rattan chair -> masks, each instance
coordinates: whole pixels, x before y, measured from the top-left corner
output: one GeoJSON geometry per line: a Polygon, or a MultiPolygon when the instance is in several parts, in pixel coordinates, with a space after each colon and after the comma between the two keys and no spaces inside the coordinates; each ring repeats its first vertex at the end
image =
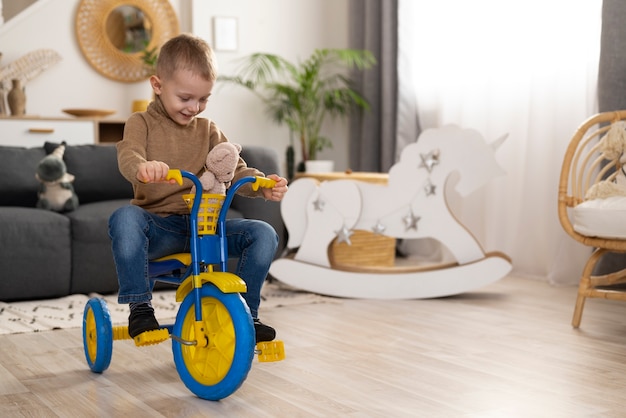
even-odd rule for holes
{"type": "Polygon", "coordinates": [[[617,203],[607,205],[608,201],[626,203],[626,198],[593,199],[588,196],[588,190],[601,181],[615,181],[616,174],[622,170],[621,155],[607,160],[607,154],[602,152],[602,143],[616,132],[626,138],[625,130],[626,110],[595,114],[589,118],[577,129],[570,142],[565,155],[561,171],[558,194],[558,213],[561,224],[565,231],[577,241],[593,249],[590,257],[584,267],[580,280],[572,323],[575,328],[579,328],[586,298],[600,298],[626,301],[626,288],[620,289],[620,284],[626,283],[626,269],[606,274],[598,274],[594,272],[596,265],[604,255],[611,252],[626,253],[626,235],[617,230],[625,230],[617,216],[626,212],[626,206],[622,207],[617,203]]]}

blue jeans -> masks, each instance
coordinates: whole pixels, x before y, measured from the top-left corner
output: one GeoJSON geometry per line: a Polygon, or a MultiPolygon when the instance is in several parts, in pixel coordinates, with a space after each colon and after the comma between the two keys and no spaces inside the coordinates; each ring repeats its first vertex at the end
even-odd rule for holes
{"type": "MultiPolygon", "coordinates": [[[[127,205],[116,210],[109,219],[109,234],[112,244],[112,250],[119,283],[118,303],[146,302],[152,299],[152,284],[148,276],[148,261],[171,254],[189,251],[190,230],[189,215],[173,215],[165,217],[153,214],[135,205],[127,205]]],[[[253,318],[257,318],[260,301],[260,293],[278,245],[278,236],[272,227],[265,222],[251,219],[230,219],[225,222],[229,257],[239,258],[235,273],[244,280],[247,286],[247,292],[242,295],[250,309],[253,318]]]]}

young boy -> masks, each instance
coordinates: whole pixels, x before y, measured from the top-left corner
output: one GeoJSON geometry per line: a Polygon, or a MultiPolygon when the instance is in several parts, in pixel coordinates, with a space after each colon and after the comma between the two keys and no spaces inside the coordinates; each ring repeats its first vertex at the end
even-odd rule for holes
{"type": "MultiPolygon", "coordinates": [[[[119,172],[133,185],[134,197],[130,204],[115,211],[109,221],[109,234],[120,288],[118,302],[130,304],[129,333],[131,337],[159,328],[151,303],[152,289],[147,274],[148,261],[170,254],[189,251],[189,211],[180,195],[189,192],[190,185],[180,186],[173,181],[166,184],[165,178],[170,167],[189,171],[200,177],[204,169],[205,158],[211,147],[228,140],[212,120],[195,117],[205,109],[216,79],[216,72],[213,52],[205,41],[189,35],[180,35],[170,40],[162,47],[157,61],[156,72],[149,80],[156,97],[146,111],[132,114],[125,125],[123,140],[117,143],[119,172]]],[[[258,316],[261,290],[277,247],[277,234],[269,224],[257,220],[233,219],[226,222],[226,230],[229,255],[240,258],[235,273],[247,283],[247,292],[242,295],[250,309],[254,324],[257,342],[275,339],[275,329],[260,322],[258,316]]],[[[271,173],[268,177],[277,181],[272,189],[260,188],[258,192],[253,192],[249,184],[241,188],[239,193],[249,197],[262,197],[267,200],[280,201],[287,190],[287,179],[271,173]]],[[[262,172],[250,167],[240,158],[233,182],[244,176],[264,176],[262,172]]]]}

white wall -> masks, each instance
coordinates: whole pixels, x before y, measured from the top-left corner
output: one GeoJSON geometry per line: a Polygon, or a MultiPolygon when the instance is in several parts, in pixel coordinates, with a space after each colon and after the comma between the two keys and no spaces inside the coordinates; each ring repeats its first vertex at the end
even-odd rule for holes
{"type": "MultiPolygon", "coordinates": [[[[265,0],[261,1],[249,0],[193,0],[192,31],[212,43],[212,17],[217,16],[238,16],[239,48],[237,52],[216,52],[220,74],[232,74],[237,67],[237,59],[254,52],[276,53],[294,62],[309,56],[315,48],[342,48],[348,46],[348,0],[265,0]]],[[[240,87],[218,84],[210,101],[206,112],[216,121],[232,141],[263,143],[280,150],[281,157],[289,141],[289,130],[285,127],[274,124],[265,114],[260,100],[250,92],[240,87]]],[[[348,134],[347,123],[331,122],[326,125],[324,132],[336,142],[333,149],[325,151],[319,158],[327,157],[336,161],[336,168],[340,170],[347,168],[348,154],[348,134]]]]}
{"type": "MultiPolygon", "coordinates": [[[[151,97],[148,82],[122,83],[107,79],[95,71],[83,57],[75,37],[74,20],[79,0],[40,0],[25,13],[0,27],[0,51],[3,55],[0,66],[6,65],[30,51],[41,48],[55,49],[62,57],[61,61],[27,84],[27,113],[44,117],[66,117],[61,108],[96,108],[117,109],[117,114],[112,118],[126,118],[129,114],[132,100],[151,97]]],[[[171,0],[172,5],[181,18],[181,30],[188,32],[192,31],[212,43],[212,18],[217,15],[238,17],[239,49],[235,52],[216,52],[221,74],[233,73],[237,59],[247,54],[259,51],[277,53],[291,60],[307,57],[315,48],[335,47],[339,48],[348,47],[348,0],[228,0],[171,0]]],[[[232,141],[252,145],[267,145],[277,150],[282,158],[289,139],[288,128],[277,126],[266,116],[259,100],[249,92],[234,86],[218,84],[203,116],[214,119],[232,141]]],[[[335,147],[319,156],[335,159],[339,170],[347,168],[348,155],[347,142],[348,132],[347,123],[330,122],[324,132],[335,141],[335,147]]]]}

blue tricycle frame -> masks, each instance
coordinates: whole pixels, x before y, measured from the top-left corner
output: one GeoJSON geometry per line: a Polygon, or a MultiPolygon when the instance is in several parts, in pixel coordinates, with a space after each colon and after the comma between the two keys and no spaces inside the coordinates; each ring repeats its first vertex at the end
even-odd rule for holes
{"type": "MultiPolygon", "coordinates": [[[[188,389],[198,397],[209,400],[219,400],[228,396],[238,389],[247,377],[254,355],[258,354],[259,361],[275,361],[284,359],[283,341],[264,342],[255,345],[255,333],[250,310],[240,294],[246,291],[246,284],[240,277],[227,271],[228,256],[225,229],[226,214],[235,194],[244,185],[250,182],[254,191],[261,187],[272,188],[276,181],[263,177],[245,177],[232,184],[225,196],[202,193],[202,186],[195,174],[180,170],[170,170],[167,177],[182,185],[184,177],[190,179],[195,185],[196,193],[183,196],[190,209],[190,253],[175,254],[149,262],[149,273],[152,284],[158,281],[177,285],[176,300],[181,303],[174,324],[161,325],[160,329],[143,333],[135,337],[134,341],[137,346],[158,344],[171,338],[175,365],[181,379],[188,389]]],[[[127,326],[113,326],[109,310],[104,299],[95,296],[86,303],[83,318],[83,344],[87,362],[92,372],[101,373],[110,366],[114,340],[130,339],[127,326]]]]}

